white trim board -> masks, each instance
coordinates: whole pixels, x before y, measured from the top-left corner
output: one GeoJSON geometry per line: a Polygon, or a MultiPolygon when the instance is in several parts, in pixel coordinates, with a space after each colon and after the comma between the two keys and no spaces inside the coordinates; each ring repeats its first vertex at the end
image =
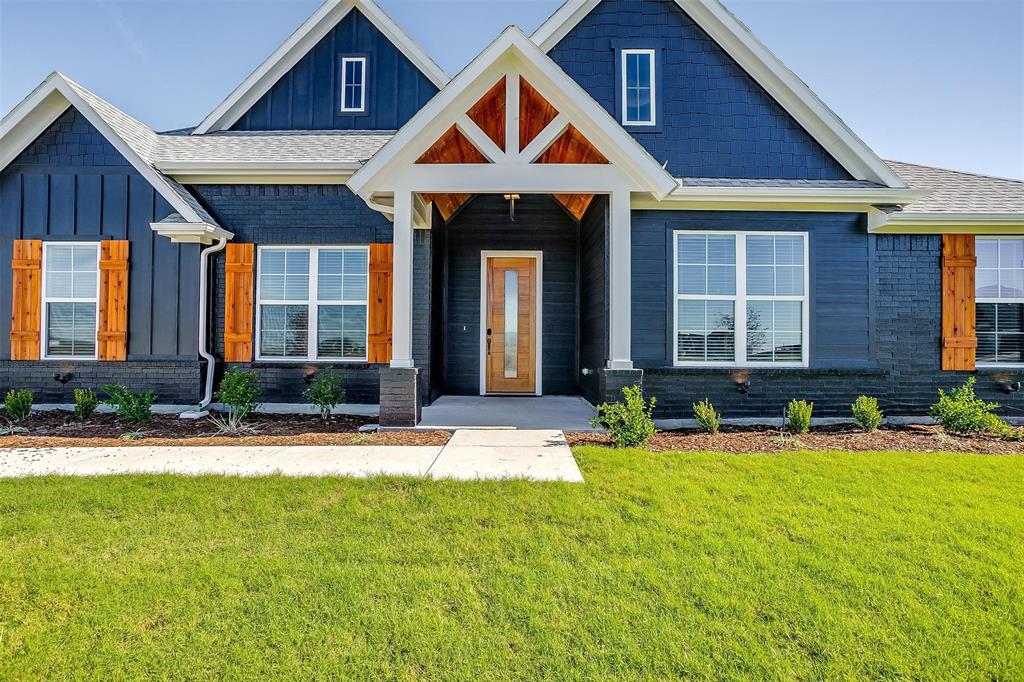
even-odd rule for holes
{"type": "Polygon", "coordinates": [[[196,135],[228,129],[235,123],[353,9],[358,10],[424,74],[440,89],[451,79],[373,0],[328,0],[308,19],[209,114],[191,134],[196,135]]]}
{"type": "Polygon", "coordinates": [[[487,261],[491,258],[534,258],[537,262],[537,292],[535,305],[536,327],[536,383],[534,395],[542,396],[543,340],[543,251],[537,250],[518,251],[514,250],[481,250],[480,302],[480,328],[479,369],[480,375],[479,388],[481,396],[496,395],[505,395],[498,393],[488,393],[486,386],[486,353],[487,288],[487,261]]]}
{"type": "MultiPolygon", "coordinates": [[[[856,179],[872,181],[894,188],[906,187],[905,183],[801,80],[790,70],[736,17],[718,0],[675,0],[676,4],[721,47],[833,156],[856,179]]],[[[596,7],[601,0],[568,0],[532,35],[532,39],[546,54],[596,7]]]]}

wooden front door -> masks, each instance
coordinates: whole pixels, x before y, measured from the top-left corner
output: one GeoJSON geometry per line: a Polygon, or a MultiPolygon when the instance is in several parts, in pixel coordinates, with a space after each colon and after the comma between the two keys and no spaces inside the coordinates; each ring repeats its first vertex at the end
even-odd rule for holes
{"type": "Polygon", "coordinates": [[[534,394],[537,388],[537,325],[538,270],[536,257],[489,257],[486,261],[485,369],[485,388],[487,393],[513,393],[534,394]]]}

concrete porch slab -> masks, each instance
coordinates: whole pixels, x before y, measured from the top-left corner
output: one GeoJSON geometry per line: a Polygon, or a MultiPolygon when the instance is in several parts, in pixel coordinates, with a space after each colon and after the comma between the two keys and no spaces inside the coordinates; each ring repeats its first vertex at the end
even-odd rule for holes
{"type": "Polygon", "coordinates": [[[442,396],[431,405],[422,409],[422,418],[417,428],[453,430],[463,428],[550,430],[573,432],[586,432],[595,431],[589,422],[596,414],[593,406],[580,396],[509,397],[501,396],[442,396]]]}

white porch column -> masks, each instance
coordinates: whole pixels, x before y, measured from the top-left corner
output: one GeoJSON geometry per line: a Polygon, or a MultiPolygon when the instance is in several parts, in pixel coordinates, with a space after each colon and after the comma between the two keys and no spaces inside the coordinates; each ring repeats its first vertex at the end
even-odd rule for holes
{"type": "Polygon", "coordinates": [[[614,190],[610,195],[609,226],[609,356],[607,368],[614,370],[633,369],[633,363],[631,357],[631,222],[630,193],[627,189],[614,190]]]}
{"type": "Polygon", "coordinates": [[[413,312],[412,307],[413,267],[413,193],[406,188],[394,192],[393,258],[392,343],[392,358],[390,366],[394,368],[414,368],[412,349],[413,312]]]}

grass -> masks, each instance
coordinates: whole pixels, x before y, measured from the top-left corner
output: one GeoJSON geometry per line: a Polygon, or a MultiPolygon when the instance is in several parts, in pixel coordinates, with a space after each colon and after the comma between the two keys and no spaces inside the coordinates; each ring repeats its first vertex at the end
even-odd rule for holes
{"type": "Polygon", "coordinates": [[[577,451],[588,485],[395,480],[186,479],[166,476],[0,481],[0,679],[256,678],[539,679],[792,678],[1022,679],[1024,670],[1024,458],[928,454],[789,453],[769,456],[689,455],[583,448],[577,451]]]}

